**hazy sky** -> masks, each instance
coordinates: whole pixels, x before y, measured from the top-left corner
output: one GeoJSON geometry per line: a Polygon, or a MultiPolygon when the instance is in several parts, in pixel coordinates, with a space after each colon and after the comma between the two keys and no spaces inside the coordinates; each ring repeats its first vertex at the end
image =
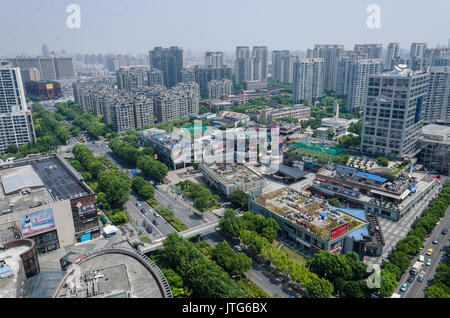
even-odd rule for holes
{"type": "Polygon", "coordinates": [[[431,48],[439,44],[446,44],[450,36],[450,0],[444,0],[271,0],[1,0],[0,15],[0,56],[20,54],[40,54],[43,42],[47,44],[51,50],[84,53],[144,53],[156,46],[178,46],[195,51],[213,50],[234,51],[237,45],[267,45],[270,50],[278,49],[304,50],[320,43],[331,43],[344,44],[346,49],[352,48],[355,43],[383,43],[385,48],[390,41],[399,41],[402,48],[409,48],[411,42],[427,42],[431,48]],[[81,6],[81,29],[69,29],[66,25],[67,16],[66,9],[72,3],[81,6]],[[366,11],[368,5],[373,3],[381,6],[381,29],[370,29],[365,25],[369,15],[366,11]]]}

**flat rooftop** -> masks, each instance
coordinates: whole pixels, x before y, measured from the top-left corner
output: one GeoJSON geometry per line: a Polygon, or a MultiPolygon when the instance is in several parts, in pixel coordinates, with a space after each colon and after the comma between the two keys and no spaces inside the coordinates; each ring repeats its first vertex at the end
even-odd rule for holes
{"type": "Polygon", "coordinates": [[[0,268],[0,272],[9,272],[12,274],[10,276],[2,279],[0,279],[0,299],[5,298],[17,298],[21,295],[17,295],[18,284],[21,284],[21,280],[19,274],[21,261],[20,255],[26,252],[31,248],[27,245],[20,245],[15,247],[9,248],[3,251],[0,251],[0,260],[5,260],[5,267],[0,268]]]}
{"type": "Polygon", "coordinates": [[[222,183],[227,185],[245,183],[257,181],[264,179],[258,175],[243,164],[233,163],[214,163],[212,164],[204,164],[204,168],[205,167],[219,179],[222,183]]]}
{"type": "Polygon", "coordinates": [[[0,179],[11,180],[12,175],[16,187],[8,188],[16,191],[5,193],[3,185],[0,189],[0,214],[10,211],[11,205],[15,211],[33,208],[42,205],[58,200],[66,200],[93,193],[92,190],[81,181],[81,177],[64,159],[54,156],[44,156],[32,159],[20,159],[12,163],[13,167],[0,169],[0,179]],[[33,182],[27,183],[27,176],[34,175],[39,182],[33,182]]]}
{"type": "Polygon", "coordinates": [[[78,292],[78,298],[125,298],[129,297],[134,298],[162,298],[163,296],[158,284],[151,273],[136,259],[130,256],[119,253],[113,254],[99,254],[79,263],[78,268],[72,275],[65,276],[62,286],[56,293],[56,298],[70,298],[75,297],[78,292]],[[97,293],[93,293],[94,286],[96,286],[97,293]],[[71,287],[73,291],[76,287],[76,291],[71,293],[71,287]]]}
{"type": "Polygon", "coordinates": [[[91,193],[91,191],[71,175],[66,167],[56,158],[49,158],[40,162],[34,162],[32,165],[35,171],[43,182],[46,188],[55,200],[65,200],[91,193]]]}
{"type": "Polygon", "coordinates": [[[272,212],[277,214],[295,224],[302,226],[315,235],[325,240],[329,240],[331,230],[347,223],[347,233],[356,229],[366,224],[364,220],[358,218],[350,214],[329,205],[327,201],[318,198],[312,197],[304,191],[301,193],[291,188],[286,187],[281,189],[261,195],[258,200],[258,203],[263,205],[272,212]]]}

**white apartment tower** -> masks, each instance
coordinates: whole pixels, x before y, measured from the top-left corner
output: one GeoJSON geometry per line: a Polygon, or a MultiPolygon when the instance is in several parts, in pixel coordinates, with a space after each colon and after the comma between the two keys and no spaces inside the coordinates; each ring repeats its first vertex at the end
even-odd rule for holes
{"type": "Polygon", "coordinates": [[[430,79],[428,89],[428,94],[425,106],[424,116],[424,120],[430,121],[437,120],[450,120],[450,66],[437,66],[430,68],[430,79]]]}
{"type": "Polygon", "coordinates": [[[351,64],[349,74],[349,81],[347,97],[347,109],[352,112],[357,113],[363,110],[366,96],[366,92],[368,81],[370,75],[382,72],[382,59],[355,59],[351,64]]]}
{"type": "Polygon", "coordinates": [[[294,63],[293,98],[293,104],[301,104],[307,102],[311,104],[320,99],[322,95],[324,71],[324,59],[320,58],[309,58],[305,59],[300,59],[294,63]]]}
{"type": "Polygon", "coordinates": [[[0,66],[0,154],[4,154],[8,146],[13,144],[18,147],[33,141],[35,138],[35,132],[33,124],[31,112],[27,107],[22,80],[21,73],[19,68],[13,68],[10,63],[2,63],[0,66]]]}

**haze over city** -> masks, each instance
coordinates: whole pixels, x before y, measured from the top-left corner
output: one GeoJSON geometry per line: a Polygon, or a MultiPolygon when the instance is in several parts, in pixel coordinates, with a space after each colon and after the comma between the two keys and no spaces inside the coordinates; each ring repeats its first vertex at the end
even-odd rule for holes
{"type": "Polygon", "coordinates": [[[386,48],[388,42],[401,41],[401,48],[408,48],[411,42],[428,42],[430,47],[447,44],[450,27],[448,16],[450,2],[445,0],[424,1],[414,0],[383,1],[367,0],[349,0],[344,2],[328,0],[310,1],[284,0],[276,1],[262,0],[235,0],[221,1],[199,0],[188,1],[180,0],[134,0],[130,1],[104,0],[89,1],[85,0],[47,0],[37,1],[20,0],[3,2],[0,12],[0,36],[2,40],[0,56],[40,54],[43,42],[56,51],[64,50],[74,53],[145,53],[155,46],[179,46],[193,51],[218,50],[232,53],[237,45],[266,45],[271,49],[305,50],[318,43],[339,43],[351,48],[355,43],[383,43],[386,48]],[[381,7],[381,29],[370,29],[366,26],[367,6],[373,3],[381,7]],[[70,4],[78,4],[81,9],[81,29],[67,29],[66,21],[69,14],[65,11],[70,4]]]}

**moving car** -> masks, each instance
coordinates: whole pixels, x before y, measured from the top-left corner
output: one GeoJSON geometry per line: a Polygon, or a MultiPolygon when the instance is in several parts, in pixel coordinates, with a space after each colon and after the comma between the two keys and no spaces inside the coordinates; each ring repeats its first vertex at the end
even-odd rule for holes
{"type": "Polygon", "coordinates": [[[433,241],[432,243],[434,244],[438,244],[438,238],[436,237],[433,241]]]}
{"type": "Polygon", "coordinates": [[[154,223],[152,224],[158,225],[158,221],[156,219],[152,221],[154,223]]]}
{"type": "Polygon", "coordinates": [[[235,248],[234,249],[238,252],[242,252],[242,248],[238,245],[237,245],[233,247],[235,248]]]}
{"type": "Polygon", "coordinates": [[[425,273],[423,270],[418,277],[418,281],[421,282],[424,280],[425,273]]]}
{"type": "Polygon", "coordinates": [[[405,292],[408,286],[408,283],[406,282],[403,284],[402,285],[400,289],[400,291],[405,292]]]}
{"type": "Polygon", "coordinates": [[[409,283],[413,283],[415,279],[415,275],[410,275],[407,281],[409,283]]]}
{"type": "Polygon", "coordinates": [[[428,250],[426,254],[427,255],[431,256],[432,255],[434,250],[431,248],[429,249],[428,250]]]}
{"type": "Polygon", "coordinates": [[[446,235],[448,231],[448,228],[444,228],[441,233],[441,234],[446,235]]]}
{"type": "Polygon", "coordinates": [[[427,266],[431,266],[432,259],[430,258],[428,258],[426,262],[426,264],[427,266]]]}
{"type": "Polygon", "coordinates": [[[145,214],[146,212],[147,211],[143,208],[139,211],[141,211],[141,213],[145,214]]]}
{"type": "Polygon", "coordinates": [[[143,206],[138,202],[136,202],[136,206],[139,207],[143,206]]]}

